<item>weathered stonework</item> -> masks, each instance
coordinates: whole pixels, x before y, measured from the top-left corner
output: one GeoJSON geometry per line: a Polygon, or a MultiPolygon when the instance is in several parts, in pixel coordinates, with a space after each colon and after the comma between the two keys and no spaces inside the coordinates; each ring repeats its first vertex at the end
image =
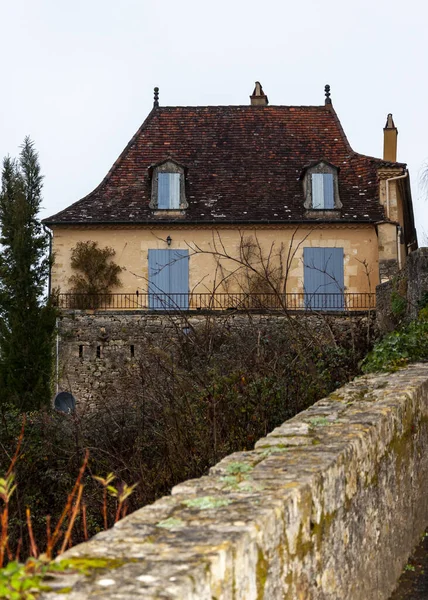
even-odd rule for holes
{"type": "Polygon", "coordinates": [[[425,292],[428,292],[428,248],[423,247],[416,250],[408,255],[404,268],[391,280],[381,284],[376,287],[376,302],[377,326],[382,333],[386,333],[393,330],[402,320],[409,321],[416,318],[419,310],[419,302],[425,292]],[[405,304],[403,314],[400,315],[394,314],[392,302],[394,294],[403,299],[405,304]]]}
{"type": "Polygon", "coordinates": [[[406,264],[407,278],[408,282],[407,293],[409,318],[415,318],[418,311],[418,304],[423,294],[428,291],[428,247],[423,247],[410,254],[409,258],[406,264]]]}
{"type": "MultiPolygon", "coordinates": [[[[137,366],[143,353],[156,346],[173,351],[175,342],[180,336],[187,336],[192,329],[208,327],[214,322],[218,328],[225,328],[230,331],[243,331],[250,326],[256,327],[262,332],[270,327],[285,327],[290,317],[282,314],[247,314],[243,313],[191,314],[185,315],[148,312],[115,311],[95,312],[77,311],[63,314],[59,322],[59,389],[73,393],[78,403],[89,403],[104,390],[111,390],[119,378],[137,366]]],[[[299,314],[296,318],[305,320],[312,329],[330,339],[332,330],[341,337],[350,335],[354,338],[366,335],[367,327],[373,330],[374,310],[371,317],[352,312],[347,316],[330,316],[313,314],[309,315],[299,314]]]]}
{"type": "Polygon", "coordinates": [[[44,593],[44,600],[124,599],[237,600],[381,600],[389,598],[408,556],[428,522],[428,498],[426,492],[428,473],[428,364],[412,366],[394,374],[360,377],[285,423],[257,443],[255,450],[232,454],[212,468],[208,476],[182,483],[173,489],[172,494],[131,514],[111,529],[68,551],[66,557],[101,557],[113,560],[109,568],[58,582],[60,588],[70,584],[71,590],[66,593],[44,593]]]}

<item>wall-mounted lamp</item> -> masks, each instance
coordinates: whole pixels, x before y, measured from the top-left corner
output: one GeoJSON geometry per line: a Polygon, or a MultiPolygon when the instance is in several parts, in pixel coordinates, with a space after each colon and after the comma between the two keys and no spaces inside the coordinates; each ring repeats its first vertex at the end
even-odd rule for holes
{"type": "Polygon", "coordinates": [[[172,238],[168,235],[167,239],[166,237],[166,242],[168,246],[170,246],[172,241],[172,238]]]}

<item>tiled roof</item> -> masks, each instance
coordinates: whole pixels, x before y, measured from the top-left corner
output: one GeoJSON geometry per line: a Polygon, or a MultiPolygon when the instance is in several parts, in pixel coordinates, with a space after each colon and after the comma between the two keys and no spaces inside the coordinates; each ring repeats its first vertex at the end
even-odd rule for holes
{"type": "Polygon", "coordinates": [[[260,222],[294,222],[305,220],[303,186],[300,176],[304,167],[323,158],[339,168],[339,191],[342,207],[340,219],[344,221],[377,221],[385,219],[383,209],[379,203],[377,172],[382,167],[405,167],[400,163],[390,163],[356,153],[351,149],[332,105],[303,107],[271,106],[169,107],[154,108],[99,186],[87,196],[44,221],[49,224],[130,223],[156,223],[173,220],[170,215],[157,217],[149,207],[151,192],[151,166],[170,158],[186,168],[186,198],[189,205],[184,216],[176,220],[183,223],[260,222]]]}

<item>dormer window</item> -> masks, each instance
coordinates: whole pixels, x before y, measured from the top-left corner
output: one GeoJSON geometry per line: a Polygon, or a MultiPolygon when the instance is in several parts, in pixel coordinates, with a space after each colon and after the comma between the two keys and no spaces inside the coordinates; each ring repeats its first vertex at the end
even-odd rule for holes
{"type": "Polygon", "coordinates": [[[169,159],[159,164],[151,167],[152,177],[152,191],[150,204],[150,208],[160,211],[181,211],[188,207],[185,196],[185,171],[183,167],[171,159],[169,159]]]}
{"type": "Polygon", "coordinates": [[[337,167],[326,161],[319,161],[308,166],[303,170],[302,175],[305,199],[304,206],[309,214],[313,211],[313,215],[307,214],[307,216],[315,216],[319,215],[318,211],[335,211],[342,207],[339,196],[338,174],[339,170],[337,167]]]}

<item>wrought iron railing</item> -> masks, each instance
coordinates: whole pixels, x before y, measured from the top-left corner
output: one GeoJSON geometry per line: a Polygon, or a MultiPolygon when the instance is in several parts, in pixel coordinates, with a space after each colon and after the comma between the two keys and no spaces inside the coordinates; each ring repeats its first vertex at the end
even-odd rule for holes
{"type": "Polygon", "coordinates": [[[371,293],[318,293],[314,294],[300,293],[288,293],[284,294],[268,293],[200,293],[179,294],[145,293],[134,293],[102,294],[87,294],[61,293],[56,296],[56,302],[59,308],[64,309],[97,310],[167,310],[171,311],[204,310],[217,310],[290,311],[367,311],[375,308],[375,294],[371,293]]]}

